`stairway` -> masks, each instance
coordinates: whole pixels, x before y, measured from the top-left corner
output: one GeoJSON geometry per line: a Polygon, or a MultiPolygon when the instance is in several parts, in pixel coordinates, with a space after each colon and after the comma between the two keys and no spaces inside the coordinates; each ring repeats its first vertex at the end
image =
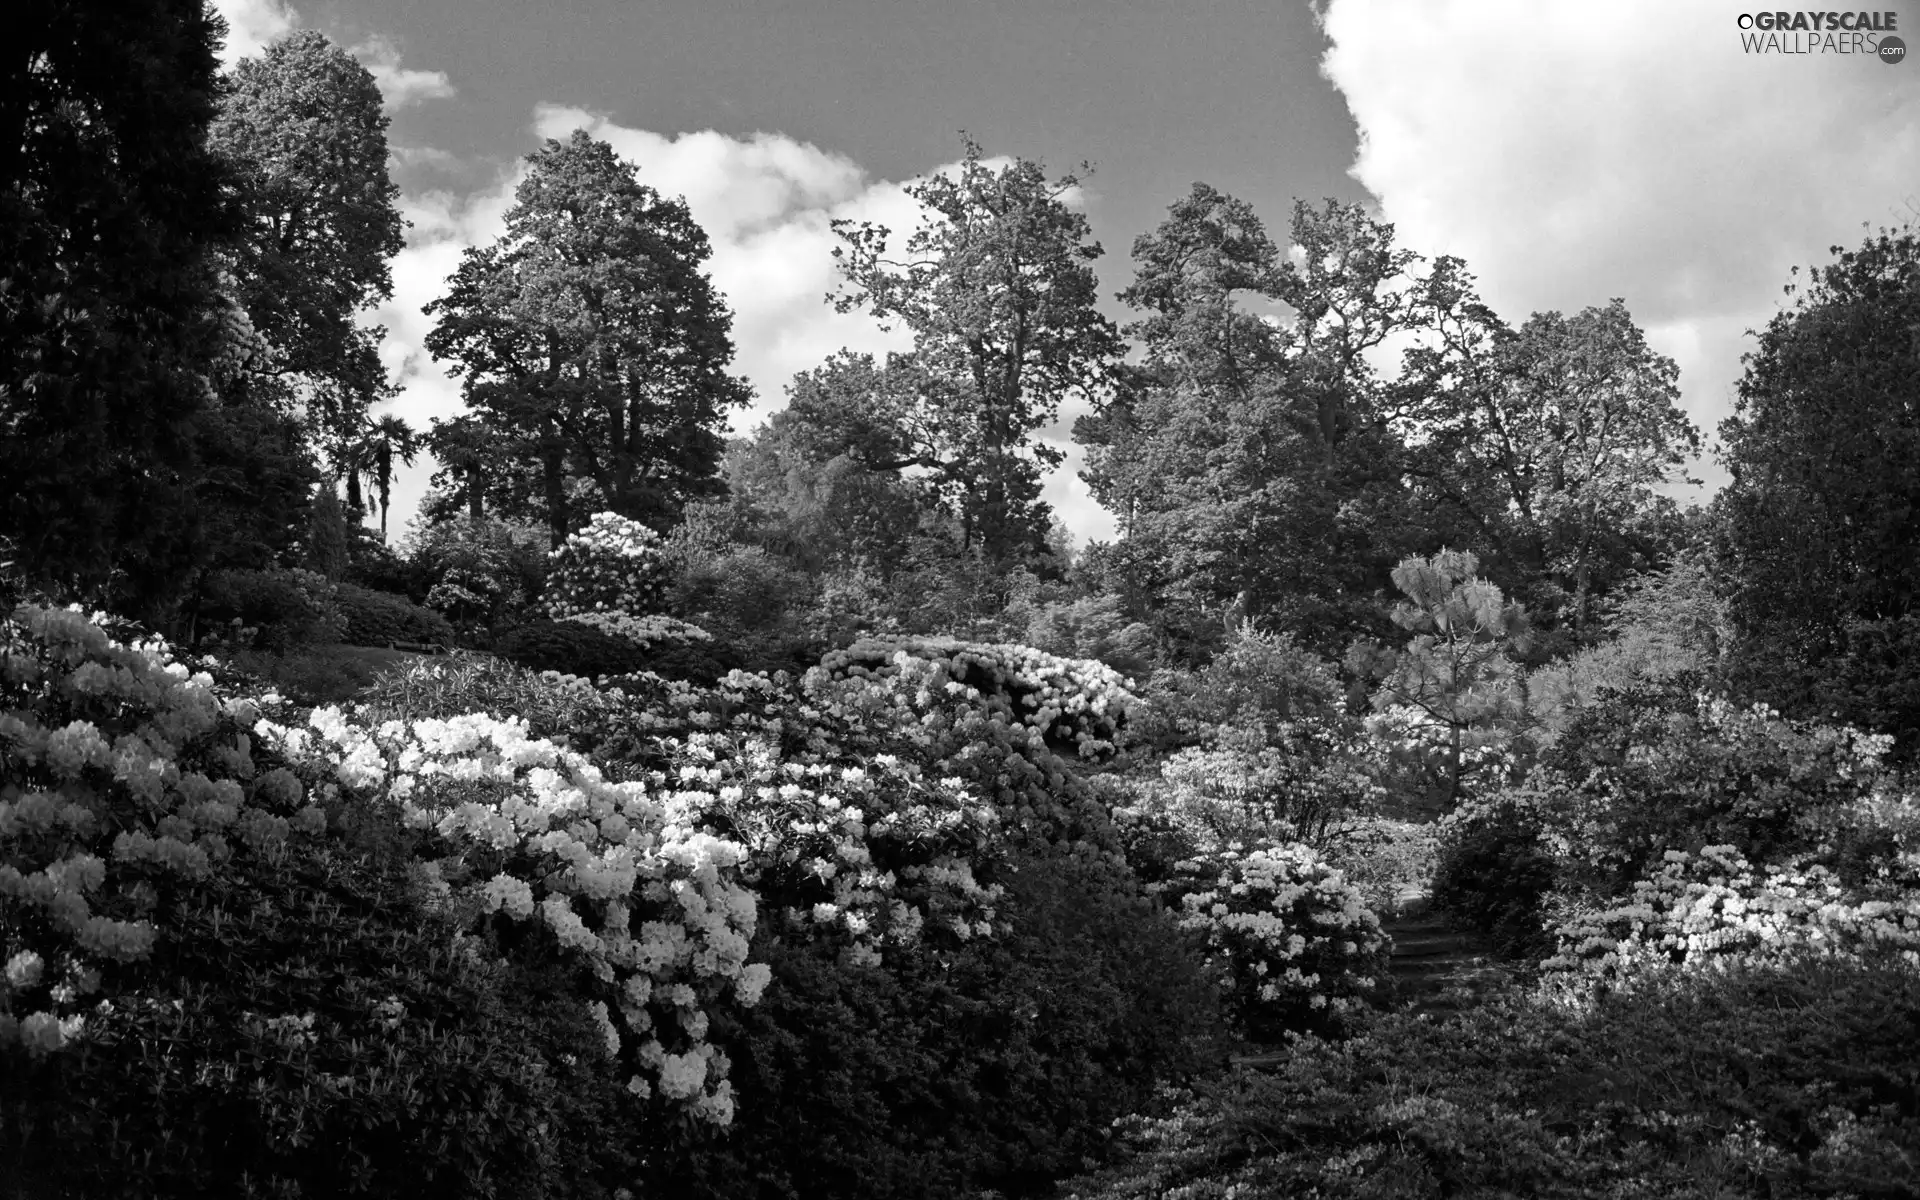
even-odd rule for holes
{"type": "Polygon", "coordinates": [[[1383,922],[1383,929],[1394,940],[1390,968],[1396,991],[1396,1007],[1440,1020],[1473,1005],[1480,993],[1506,983],[1512,976],[1511,969],[1500,964],[1482,938],[1450,928],[1442,916],[1431,908],[1424,894],[1415,892],[1397,898],[1396,913],[1383,922]]]}

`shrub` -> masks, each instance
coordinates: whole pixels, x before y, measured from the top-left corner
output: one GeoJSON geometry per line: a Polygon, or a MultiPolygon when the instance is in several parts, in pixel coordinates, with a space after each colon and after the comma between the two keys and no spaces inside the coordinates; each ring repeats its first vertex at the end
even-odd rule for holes
{"type": "Polygon", "coordinates": [[[427,579],[423,603],[466,629],[488,629],[520,617],[543,588],[548,569],[545,534],[532,527],[496,519],[461,516],[419,528],[412,538],[412,557],[417,569],[427,579]]]}
{"type": "Polygon", "coordinates": [[[88,1196],[325,1195],[607,1196],[606,1182],[625,1175],[623,1130],[633,1119],[586,1004],[554,973],[497,963],[451,925],[422,913],[406,871],[319,843],[300,841],[273,858],[239,853],[212,877],[165,893],[152,915],[166,933],[137,975],[123,972],[110,1006],[91,1013],[82,1039],[59,1054],[32,1058],[13,1051],[0,1090],[1,1159],[88,1196]]]}
{"type": "Polygon", "coordinates": [[[611,512],[596,513],[584,530],[568,537],[561,546],[550,554],[545,603],[548,613],[556,619],[584,612],[616,611],[639,615],[663,611],[668,584],[667,560],[658,535],[644,525],[611,512]]]}
{"type": "Polygon", "coordinates": [[[454,640],[454,629],[442,614],[413,604],[403,597],[369,590],[348,583],[338,587],[339,602],[345,617],[345,629],[341,640],[353,645],[386,646],[396,642],[427,644],[451,644],[454,640]]]}
{"type": "Polygon", "coordinates": [[[799,632],[789,627],[797,607],[813,590],[813,583],[806,575],[760,547],[733,547],[717,553],[681,553],[681,565],[672,583],[670,607],[675,612],[734,641],[753,634],[780,636],[799,632]]]}
{"type": "Polygon", "coordinates": [[[339,642],[350,620],[338,586],[315,572],[297,569],[226,570],[210,573],[202,588],[199,605],[200,623],[206,627],[236,622],[254,629],[253,646],[277,654],[299,646],[339,642]]]}
{"type": "Polygon", "coordinates": [[[1394,1013],[1379,1018],[1367,1035],[1340,1043],[1304,1040],[1271,1072],[1241,1072],[1210,1087],[1169,1092],[1156,1107],[1120,1123],[1121,1162],[1061,1184],[1057,1193],[1072,1200],[1223,1200],[1252,1196],[1388,1197],[1527,1196],[1574,1198],[1725,1196],[1796,1200],[1845,1195],[1891,1199],[1912,1194],[1914,1150],[1920,1137],[1920,974],[1902,967],[1834,960],[1664,979],[1660,987],[1602,997],[1579,1009],[1513,994],[1494,997],[1444,1023],[1394,1013]]]}
{"type": "Polygon", "coordinates": [[[1667,849],[1696,850],[1708,844],[1732,844],[1755,860],[1779,860],[1817,846],[1816,828],[1825,816],[1872,795],[1884,786],[1883,758],[1891,739],[1818,722],[1786,720],[1765,707],[1738,708],[1720,697],[1690,693],[1685,686],[1611,693],[1605,702],[1579,713],[1543,758],[1524,789],[1546,845],[1568,872],[1604,894],[1616,894],[1656,867],[1667,849]]]}
{"type": "Polygon", "coordinates": [[[1502,956],[1536,961],[1552,952],[1552,939],[1547,929],[1546,901],[1559,880],[1558,861],[1541,840],[1539,819],[1521,796],[1507,792],[1483,801],[1471,800],[1441,821],[1431,902],[1457,923],[1488,936],[1502,956]]]}
{"type": "Polygon", "coordinates": [[[1232,844],[1191,864],[1192,882],[1178,889],[1183,926],[1203,936],[1207,950],[1223,972],[1229,1018],[1254,1041],[1278,1042],[1289,1032],[1343,1033],[1368,1001],[1385,993],[1388,944],[1377,917],[1338,873],[1303,845],[1244,848],[1232,844]]]}
{"type": "Polygon", "coordinates": [[[538,671],[553,671],[589,679],[644,671],[651,656],[647,649],[628,639],[573,621],[537,621],[518,626],[504,633],[495,644],[495,652],[514,663],[538,671]]]}
{"type": "Polygon", "coordinates": [[[1029,647],[1006,643],[986,644],[939,638],[868,640],[825,656],[820,667],[831,675],[896,683],[921,691],[961,695],[1004,721],[1035,732],[1051,747],[1089,759],[1109,754],[1135,700],[1123,676],[1097,661],[1063,659],[1029,647]]]}
{"type": "Polygon", "coordinates": [[[1893,956],[1920,967],[1920,896],[1899,893],[1890,899],[1866,899],[1849,891],[1833,873],[1819,866],[1777,865],[1757,869],[1731,846],[1709,846],[1697,854],[1669,850],[1661,871],[1636,885],[1628,903],[1578,915],[1556,929],[1559,953],[1544,964],[1547,969],[1591,975],[1614,985],[1633,984],[1645,970],[1676,966],[1725,968],[1733,962],[1775,965],[1806,955],[1893,956]]]}

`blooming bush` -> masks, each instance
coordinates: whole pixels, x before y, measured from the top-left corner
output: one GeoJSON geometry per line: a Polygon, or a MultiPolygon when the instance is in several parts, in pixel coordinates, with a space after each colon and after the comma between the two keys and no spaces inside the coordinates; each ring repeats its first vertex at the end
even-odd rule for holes
{"type": "Polygon", "coordinates": [[[1190,864],[1194,883],[1179,896],[1183,926],[1202,935],[1209,953],[1225,968],[1223,987],[1229,989],[1229,1016],[1253,1039],[1273,1043],[1290,1031],[1334,1032],[1343,1028],[1370,999],[1383,994],[1389,946],[1378,919],[1342,877],[1303,845],[1268,845],[1246,850],[1232,843],[1216,855],[1190,864]]]}
{"type": "Polygon", "coordinates": [[[962,696],[971,703],[1039,735],[1047,744],[1091,759],[1114,752],[1114,741],[1136,701],[1124,677],[1100,662],[1064,659],[1027,646],[924,639],[868,640],[828,655],[820,665],[832,676],[894,681],[916,693],[962,696]]]}
{"type": "Polygon", "coordinates": [[[621,612],[637,615],[660,612],[664,607],[668,580],[667,562],[659,536],[642,524],[607,511],[595,514],[585,529],[568,537],[549,557],[550,565],[544,605],[555,620],[583,612],[621,612]]]}
{"type": "Polygon", "coordinates": [[[1920,896],[1907,894],[1888,899],[1865,899],[1850,893],[1833,873],[1818,865],[1753,867],[1733,846],[1708,846],[1697,854],[1670,850],[1661,871],[1636,885],[1628,903],[1576,916],[1557,929],[1559,953],[1544,964],[1545,969],[1593,976],[1613,984],[1628,982],[1645,969],[1678,965],[1724,969],[1731,963],[1776,965],[1809,953],[1857,956],[1889,953],[1920,967],[1920,896]]]}
{"type": "Polygon", "coordinates": [[[725,1055],[705,1037],[716,1005],[755,1003],[768,978],[766,967],[747,964],[748,945],[758,913],[754,895],[739,877],[745,848],[679,821],[685,807],[636,783],[612,784],[583,756],[527,734],[526,723],[474,714],[447,721],[388,722],[369,731],[330,708],[313,711],[310,731],[262,724],[258,731],[291,759],[320,759],[344,786],[361,795],[396,801],[407,825],[435,830],[454,850],[432,867],[447,884],[474,878],[480,911],[537,923],[581,959],[606,988],[598,1003],[619,1015],[627,1037],[610,1025],[608,1048],[633,1070],[627,1086],[641,1097],[654,1093],[718,1125],[731,1120],[733,1102],[725,1055]]]}
{"type": "Polygon", "coordinates": [[[1651,688],[1620,694],[1576,717],[1546,755],[1525,788],[1547,849],[1607,890],[1620,890],[1655,867],[1666,849],[1729,843],[1756,860],[1774,860],[1815,848],[1822,815],[1854,804],[1887,788],[1884,758],[1892,739],[1847,727],[1786,719],[1761,705],[1743,709],[1710,694],[1651,688]]]}
{"type": "Polygon", "coordinates": [[[591,627],[611,636],[622,637],[644,648],[660,642],[710,642],[713,638],[708,632],[691,623],[661,614],[633,615],[624,611],[608,612],[595,611],[572,614],[561,619],[591,627]]]}
{"type": "Polygon", "coordinates": [[[258,853],[325,829],[321,811],[307,803],[301,783],[284,769],[258,771],[239,722],[254,713],[247,704],[216,699],[210,677],[167,662],[163,644],[118,645],[78,611],[28,607],[6,623],[0,651],[0,828],[0,932],[12,958],[0,999],[0,1047],[18,1044],[35,1053],[57,1050],[84,1030],[87,998],[111,987],[114,970],[147,957],[157,932],[146,914],[169,881],[205,879],[241,846],[258,853]]]}

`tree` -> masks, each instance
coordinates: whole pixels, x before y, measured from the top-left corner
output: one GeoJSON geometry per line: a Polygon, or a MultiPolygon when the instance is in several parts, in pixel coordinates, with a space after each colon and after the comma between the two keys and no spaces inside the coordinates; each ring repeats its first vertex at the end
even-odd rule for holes
{"type": "Polygon", "coordinates": [[[241,300],[253,325],[275,349],[277,360],[269,369],[295,395],[314,444],[332,461],[337,478],[354,474],[353,451],[371,405],[391,393],[377,350],[384,330],[358,326],[356,316],[392,293],[389,261],[402,247],[405,224],[393,205],[399,191],[388,176],[387,119],[378,85],[368,70],[318,32],[301,30],[269,46],[263,56],[239,61],[211,132],[211,145],[235,174],[246,233],[234,249],[232,268],[241,300]]]}
{"type": "Polygon", "coordinates": [[[1144,362],[1074,430],[1089,450],[1085,478],[1095,496],[1119,517],[1124,541],[1108,554],[1124,557],[1159,590],[1192,591],[1206,609],[1295,631],[1324,653],[1339,654],[1355,634],[1384,632],[1382,593],[1395,560],[1421,545],[1400,477],[1401,449],[1385,399],[1389,397],[1366,353],[1414,320],[1412,254],[1392,247],[1392,227],[1369,220],[1360,209],[1330,201],[1319,210],[1296,204],[1291,231],[1298,261],[1285,261],[1250,206],[1198,183],[1160,226],[1135,241],[1136,280],[1120,297],[1144,315],[1127,331],[1145,345],[1144,362]]]}
{"type": "Polygon", "coordinates": [[[1677,506],[1657,488],[1686,480],[1684,465],[1700,448],[1699,434],[1678,405],[1677,366],[1650,349],[1621,300],[1568,317],[1556,312],[1534,314],[1517,333],[1504,326],[1472,295],[1470,278],[1457,275],[1466,322],[1446,327],[1438,344],[1416,354],[1403,382],[1408,430],[1419,444],[1412,472],[1446,517],[1459,521],[1449,531],[1483,548],[1493,572],[1554,624],[1592,641],[1595,599],[1635,571],[1654,569],[1667,557],[1679,532],[1677,506]]]}
{"type": "Polygon", "coordinates": [[[1527,719],[1525,681],[1514,659],[1525,649],[1529,624],[1523,606],[1508,604],[1498,587],[1478,576],[1479,564],[1475,555],[1448,550],[1430,558],[1409,558],[1393,570],[1393,581],[1406,598],[1393,610],[1392,621],[1413,636],[1398,652],[1358,645],[1349,656],[1349,667],[1383,680],[1371,699],[1385,732],[1413,747],[1442,807],[1450,809],[1463,794],[1473,775],[1494,765],[1527,719]]]}
{"type": "Polygon", "coordinates": [[[1903,755],[1920,745],[1920,672],[1912,667],[1920,642],[1920,392],[1920,234],[1884,232],[1811,273],[1806,285],[1786,288],[1795,303],[1771,320],[1746,360],[1734,413],[1721,426],[1722,457],[1732,479],[1715,503],[1721,519],[1720,556],[1736,638],[1734,674],[1749,692],[1789,711],[1840,715],[1899,735],[1903,755]]]}
{"type": "Polygon", "coordinates": [[[746,382],[729,374],[731,313],[702,270],[710,245],[681,199],[663,199],[605,144],[579,130],[566,142],[550,140],[532,156],[500,240],[466,253],[445,294],[425,309],[438,320],[426,343],[436,360],[453,360],[463,377],[463,393],[481,437],[467,444],[493,453],[471,461],[485,474],[517,464],[538,469],[551,541],[557,548],[576,523],[568,492],[569,478],[590,481],[611,510],[664,530],[690,499],[716,494],[726,415],[750,399],[746,382]]]}
{"type": "Polygon", "coordinates": [[[351,468],[348,474],[348,509],[356,513],[363,509],[359,485],[363,478],[374,486],[380,510],[380,529],[382,540],[386,538],[389,503],[395,460],[410,467],[425,443],[404,420],[393,414],[387,414],[364,426],[359,436],[350,447],[348,458],[351,468]]]}
{"type": "Polygon", "coordinates": [[[903,259],[890,256],[888,229],[869,223],[835,222],[844,288],[831,298],[842,313],[864,308],[883,321],[898,321],[914,338],[913,350],[891,356],[871,384],[875,407],[891,417],[891,429],[863,420],[842,438],[870,469],[926,472],[939,495],[960,515],[965,545],[980,547],[995,564],[1044,553],[1049,516],[1039,498],[1043,472],[1064,460],[1063,452],[1037,439],[1070,393],[1096,394],[1123,349],[1116,330],[1096,307],[1097,278],[1090,264],[1102,253],[1084,216],[1067,202],[1080,177],[1049,181],[1040,163],[1022,159],[996,170],[983,161],[981,147],[969,138],[956,176],[939,175],[905,190],[927,210],[927,219],[905,242],[903,259]]]}
{"type": "Polygon", "coordinates": [[[20,570],[40,583],[81,590],[139,616],[160,613],[172,602],[196,549],[194,420],[208,399],[210,366],[228,341],[209,251],[231,232],[231,215],[222,195],[223,168],[205,144],[218,90],[216,53],[223,26],[198,0],[163,0],[131,6],[81,0],[59,5],[30,2],[9,18],[5,52],[13,65],[0,76],[0,348],[0,535],[14,541],[20,570]]]}

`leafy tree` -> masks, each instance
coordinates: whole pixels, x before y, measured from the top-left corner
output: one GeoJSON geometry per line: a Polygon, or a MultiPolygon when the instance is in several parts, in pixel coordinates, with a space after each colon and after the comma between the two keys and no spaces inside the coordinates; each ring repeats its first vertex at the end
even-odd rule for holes
{"type": "Polygon", "coordinates": [[[1734,413],[1720,427],[1723,460],[1733,479],[1718,499],[1722,565],[1736,637],[1734,674],[1744,689],[1787,710],[1841,717],[1900,735],[1903,755],[1920,745],[1920,674],[1911,666],[1920,647],[1920,411],[1914,397],[1920,359],[1920,234],[1882,232],[1813,272],[1805,286],[1788,286],[1795,303],[1770,321],[1746,362],[1734,413]]]}
{"type": "Polygon", "coordinates": [[[1079,176],[1048,180],[1040,163],[1022,159],[996,170],[983,161],[981,147],[968,138],[958,174],[938,176],[906,189],[928,211],[928,219],[906,240],[903,258],[890,257],[888,229],[869,223],[835,222],[843,244],[835,250],[846,286],[832,299],[842,313],[864,308],[884,321],[898,321],[915,339],[911,352],[891,355],[882,370],[841,358],[839,370],[867,370],[873,416],[848,423],[840,442],[872,470],[925,471],[938,495],[959,514],[965,546],[979,546],[997,564],[1044,552],[1048,521],[1040,495],[1043,471],[1063,461],[1064,453],[1035,437],[1056,418],[1063,397],[1098,392],[1122,348],[1117,332],[1096,307],[1097,279],[1090,263],[1102,253],[1084,216],[1068,203],[1079,176]]]}
{"type": "Polygon", "coordinates": [[[1596,630],[1594,600],[1632,571],[1651,569],[1664,560],[1678,533],[1678,506],[1656,489],[1685,479],[1684,464],[1700,447],[1698,432],[1679,407],[1676,364],[1651,350],[1621,300],[1568,317],[1556,312],[1535,314],[1515,333],[1479,304],[1463,271],[1455,277],[1463,321],[1440,325],[1441,339],[1414,354],[1402,382],[1409,427],[1420,433],[1413,472],[1441,509],[1440,526],[1484,549],[1491,573],[1528,598],[1533,609],[1589,639],[1596,630]]]}
{"type": "Polygon", "coordinates": [[[1194,590],[1198,603],[1234,621],[1255,619],[1296,630],[1324,651],[1338,653],[1357,632],[1380,632],[1379,601],[1394,560],[1420,544],[1397,468],[1401,455],[1385,388],[1366,354],[1419,317],[1409,273],[1416,256],[1392,247],[1392,230],[1351,205],[1295,206],[1292,235],[1299,261],[1284,261],[1250,206],[1199,183],[1158,228],[1135,241],[1136,281],[1120,297],[1144,314],[1129,330],[1147,350],[1141,368],[1074,431],[1090,453],[1084,477],[1097,499],[1119,516],[1124,542],[1115,549],[1158,590],[1194,590]],[[1255,312],[1256,306],[1292,310],[1292,321],[1255,312]]]}
{"type": "Polygon", "coordinates": [[[384,330],[358,326],[356,315],[392,294],[389,259],[403,247],[404,222],[393,205],[399,191],[388,176],[388,149],[381,93],[370,71],[318,32],[300,30],[236,65],[210,137],[212,149],[232,168],[246,220],[246,233],[234,249],[232,271],[251,323],[275,349],[275,362],[268,369],[296,398],[315,445],[325,450],[338,477],[354,475],[353,451],[370,405],[391,393],[377,350],[384,330]]]}
{"type": "Polygon", "coordinates": [[[482,471],[537,467],[551,540],[556,548],[578,522],[568,496],[569,477],[590,481],[611,510],[665,529],[689,500],[718,493],[725,415],[750,397],[744,381],[725,372],[732,355],[731,313],[702,270],[710,245],[681,199],[663,199],[604,143],[579,130],[565,143],[553,139],[532,156],[500,240],[466,253],[444,296],[426,307],[438,320],[426,343],[436,359],[457,364],[479,439],[467,444],[493,453],[469,460],[482,471]]]}
{"type": "Polygon", "coordinates": [[[230,232],[231,218],[221,193],[224,170],[205,145],[218,88],[216,53],[223,26],[198,0],[164,0],[133,6],[83,1],[59,5],[31,3],[8,19],[7,53],[13,65],[0,81],[0,358],[0,534],[14,541],[20,571],[41,583],[80,589],[143,616],[169,606],[195,553],[199,515],[193,506],[194,418],[207,400],[209,367],[228,340],[208,251],[230,232]]]}

